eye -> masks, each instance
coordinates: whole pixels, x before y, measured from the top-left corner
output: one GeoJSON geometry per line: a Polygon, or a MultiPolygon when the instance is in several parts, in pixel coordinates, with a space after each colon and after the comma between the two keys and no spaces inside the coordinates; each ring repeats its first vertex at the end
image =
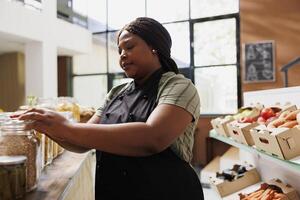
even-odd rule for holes
{"type": "Polygon", "coordinates": [[[132,49],[134,46],[130,44],[128,44],[128,46],[127,44],[125,48],[128,50],[132,49]]]}
{"type": "MultiPolygon", "coordinates": [[[[134,45],[129,44],[125,46],[124,49],[126,50],[130,50],[134,48],[134,45]]],[[[122,51],[122,48],[119,47],[118,50],[119,55],[121,55],[122,51]]]]}

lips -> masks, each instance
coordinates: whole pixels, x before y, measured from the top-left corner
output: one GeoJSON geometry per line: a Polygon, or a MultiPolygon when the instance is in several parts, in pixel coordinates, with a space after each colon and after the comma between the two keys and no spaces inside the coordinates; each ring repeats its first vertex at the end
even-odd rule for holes
{"type": "Polygon", "coordinates": [[[122,63],[121,65],[123,70],[125,70],[133,63],[122,63]]]}

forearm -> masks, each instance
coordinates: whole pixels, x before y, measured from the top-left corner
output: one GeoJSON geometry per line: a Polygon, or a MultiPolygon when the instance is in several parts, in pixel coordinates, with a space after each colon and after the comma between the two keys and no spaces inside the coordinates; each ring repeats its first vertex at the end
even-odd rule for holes
{"type": "MultiPolygon", "coordinates": [[[[67,150],[70,151],[77,153],[84,153],[92,149],[90,148],[86,148],[78,145],[72,144],[66,141],[62,141],[56,140],[58,141],[57,143],[67,150]]],[[[85,123],[92,124],[96,124],[100,122],[100,117],[99,117],[96,115],[95,115],[87,122],[85,123]]]]}
{"type": "Polygon", "coordinates": [[[161,134],[156,134],[157,130],[145,123],[136,122],[134,123],[129,123],[109,125],[82,124],[78,123],[74,124],[70,124],[67,132],[63,136],[67,141],[71,143],[80,145],[86,148],[97,149],[103,151],[120,155],[133,156],[144,156],[151,155],[160,151],[165,147],[160,146],[160,140],[159,135],[161,134]]]}
{"type": "Polygon", "coordinates": [[[69,143],[65,141],[62,141],[56,140],[57,143],[65,149],[72,152],[79,153],[84,153],[90,150],[89,148],[85,148],[80,146],[69,143]]]}

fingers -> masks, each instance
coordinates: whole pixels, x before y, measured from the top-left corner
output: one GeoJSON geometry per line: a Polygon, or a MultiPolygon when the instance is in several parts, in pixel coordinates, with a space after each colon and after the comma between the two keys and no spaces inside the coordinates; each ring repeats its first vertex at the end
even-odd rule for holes
{"type": "Polygon", "coordinates": [[[47,119],[45,115],[40,113],[34,112],[30,112],[23,114],[18,117],[20,121],[21,120],[37,120],[42,121],[46,119],[47,119]]]}
{"type": "Polygon", "coordinates": [[[11,116],[10,114],[10,118],[17,118],[22,115],[32,112],[36,112],[42,114],[44,114],[46,110],[42,109],[33,108],[25,111],[20,111],[14,112],[11,116]]]}
{"type": "Polygon", "coordinates": [[[43,114],[47,111],[45,109],[34,108],[30,109],[24,112],[27,113],[32,112],[36,112],[42,114],[43,114]]]}

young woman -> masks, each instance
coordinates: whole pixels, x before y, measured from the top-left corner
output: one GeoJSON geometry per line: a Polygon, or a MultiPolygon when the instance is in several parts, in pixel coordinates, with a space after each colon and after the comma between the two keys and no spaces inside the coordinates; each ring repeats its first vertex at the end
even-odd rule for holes
{"type": "Polygon", "coordinates": [[[78,123],[72,124],[60,115],[54,112],[38,109],[33,109],[20,116],[20,120],[35,120],[28,128],[32,128],[44,133],[55,140],[67,149],[76,152],[82,152],[92,149],[97,149],[96,184],[96,199],[103,200],[109,199],[154,200],[199,200],[204,199],[200,182],[196,174],[190,165],[192,157],[193,135],[200,112],[200,100],[196,89],[191,81],[178,73],[177,64],[170,58],[171,38],[168,32],[160,23],[153,19],[145,17],[140,17],[128,24],[119,31],[118,38],[118,46],[120,57],[119,62],[126,75],[134,80],[129,83],[120,85],[112,89],[108,94],[103,104],[87,124],[78,123]]]}

